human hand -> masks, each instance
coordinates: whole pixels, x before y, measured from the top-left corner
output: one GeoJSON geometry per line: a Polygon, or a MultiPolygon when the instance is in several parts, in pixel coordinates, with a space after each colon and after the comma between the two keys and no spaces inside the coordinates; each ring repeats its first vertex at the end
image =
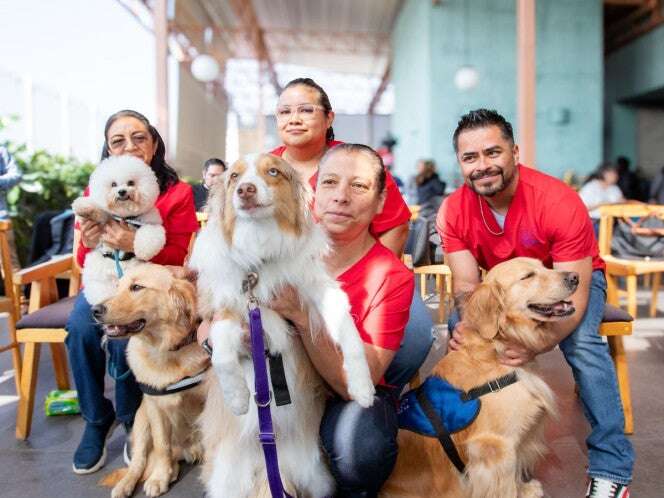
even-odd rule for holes
{"type": "Polygon", "coordinates": [[[456,325],[452,332],[452,335],[449,340],[448,345],[448,349],[454,351],[458,351],[461,349],[464,342],[464,333],[467,328],[465,324],[461,321],[456,324],[456,325]]]}
{"type": "Polygon", "coordinates": [[[81,219],[80,224],[81,241],[83,245],[87,248],[91,249],[96,247],[99,243],[103,230],[101,225],[91,220],[87,219],[81,219]]]}
{"type": "Polygon", "coordinates": [[[509,342],[505,344],[505,349],[499,355],[499,360],[501,364],[508,366],[518,367],[530,362],[536,357],[536,353],[531,350],[527,349],[521,345],[509,342]]]}
{"type": "Polygon", "coordinates": [[[103,228],[103,232],[100,239],[106,244],[112,248],[126,252],[134,252],[134,247],[135,231],[125,222],[121,222],[111,219],[107,223],[103,228]]]}
{"type": "Polygon", "coordinates": [[[272,310],[286,319],[294,323],[297,330],[301,332],[308,329],[308,315],[304,310],[298,293],[292,286],[287,286],[278,290],[278,294],[273,295],[272,300],[266,305],[272,310]]]}

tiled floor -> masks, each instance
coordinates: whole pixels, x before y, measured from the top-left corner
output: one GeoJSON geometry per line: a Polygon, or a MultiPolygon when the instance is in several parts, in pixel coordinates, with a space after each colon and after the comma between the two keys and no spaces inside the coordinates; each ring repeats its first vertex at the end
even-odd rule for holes
{"type": "MultiPolygon", "coordinates": [[[[32,433],[28,441],[17,441],[14,437],[14,421],[16,405],[13,379],[8,378],[0,382],[0,496],[5,498],[62,497],[109,497],[109,490],[98,487],[97,482],[105,473],[122,465],[123,428],[117,428],[109,443],[109,460],[104,470],[90,476],[77,476],[71,472],[71,458],[83,428],[83,421],[77,416],[45,417],[41,406],[36,407],[32,433]]],[[[631,490],[633,498],[664,498],[664,482],[662,468],[664,461],[664,354],[664,318],[646,319],[637,320],[634,336],[626,339],[625,343],[629,358],[636,433],[630,438],[636,449],[638,458],[631,490]]],[[[547,496],[551,498],[574,498],[584,496],[586,458],[584,440],[588,427],[574,393],[572,378],[560,352],[556,350],[543,356],[539,360],[546,378],[557,394],[561,413],[559,421],[549,427],[548,436],[551,452],[537,472],[544,484],[547,496]]],[[[187,498],[203,496],[203,489],[198,480],[199,468],[184,467],[180,479],[166,496],[187,498]]],[[[42,356],[37,398],[41,401],[54,384],[49,355],[46,350],[42,356]]],[[[10,354],[2,354],[0,358],[0,373],[10,368],[10,354]]],[[[644,305],[640,311],[644,317],[647,312],[644,305]]]]}

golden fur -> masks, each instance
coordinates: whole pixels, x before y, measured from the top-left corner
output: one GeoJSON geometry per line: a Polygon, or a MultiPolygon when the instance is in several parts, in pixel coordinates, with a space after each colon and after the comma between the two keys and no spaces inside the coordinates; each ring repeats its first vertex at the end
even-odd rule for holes
{"type": "MultiPolygon", "coordinates": [[[[191,342],[190,333],[196,328],[196,293],[193,284],[185,280],[176,278],[163,266],[146,264],[129,271],[120,281],[117,294],[103,303],[103,309],[92,310],[110,337],[131,336],[127,350],[129,365],[138,381],[161,389],[186,377],[197,375],[209,366],[209,357],[195,341],[191,342]]],[[[177,479],[179,468],[178,460],[184,460],[191,463],[202,459],[203,452],[199,434],[194,424],[202,410],[206,395],[204,382],[190,389],[162,396],[145,395],[135,417],[131,438],[132,455],[129,468],[114,472],[103,481],[103,485],[113,485],[112,498],[130,497],[139,480],[145,480],[144,489],[147,496],[159,496],[167,491],[170,483],[177,479]]]]}
{"type": "MultiPolygon", "coordinates": [[[[545,418],[555,414],[553,393],[543,380],[528,366],[516,369],[519,381],[500,391],[481,396],[482,408],[475,422],[452,437],[466,466],[467,478],[463,478],[451,463],[437,440],[403,430],[399,434],[399,453],[395,470],[379,495],[383,498],[415,498],[439,496],[450,498],[532,498],[544,496],[541,485],[537,480],[524,481],[524,476],[532,476],[535,465],[545,451],[543,432],[545,418]]],[[[510,372],[514,369],[498,362],[498,355],[507,340],[531,348],[539,347],[549,332],[550,323],[560,316],[567,316],[574,310],[565,300],[574,292],[577,284],[569,282],[571,273],[545,269],[537,259],[517,258],[496,266],[470,297],[464,306],[463,321],[466,326],[461,350],[449,352],[433,370],[433,375],[444,378],[458,388],[469,390],[510,372]],[[555,306],[559,316],[543,316],[532,309],[532,305],[555,306]]]]}

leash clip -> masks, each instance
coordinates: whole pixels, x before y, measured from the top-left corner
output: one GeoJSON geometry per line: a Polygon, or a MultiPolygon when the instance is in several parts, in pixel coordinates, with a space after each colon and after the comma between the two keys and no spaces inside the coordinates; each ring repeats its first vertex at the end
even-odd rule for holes
{"type": "Polygon", "coordinates": [[[242,292],[248,295],[248,308],[251,309],[258,307],[258,302],[257,298],[253,295],[253,289],[257,286],[258,282],[258,274],[255,272],[248,272],[245,278],[242,282],[242,292]]]}
{"type": "Polygon", "coordinates": [[[502,390],[502,386],[500,384],[499,379],[496,379],[492,380],[487,383],[490,391],[491,393],[498,392],[502,390]],[[492,385],[492,382],[495,386],[495,389],[492,385]]]}
{"type": "Polygon", "coordinates": [[[269,394],[267,401],[263,403],[259,402],[258,398],[258,394],[256,391],[254,394],[254,399],[256,404],[259,408],[263,408],[267,407],[271,404],[272,398],[272,391],[268,391],[268,396],[269,394]]]}

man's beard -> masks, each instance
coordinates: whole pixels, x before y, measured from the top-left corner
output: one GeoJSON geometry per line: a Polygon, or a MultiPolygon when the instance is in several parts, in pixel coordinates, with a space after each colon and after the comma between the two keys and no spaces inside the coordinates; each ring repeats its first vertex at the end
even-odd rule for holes
{"type": "Polygon", "coordinates": [[[514,171],[510,176],[506,177],[503,168],[492,167],[488,169],[478,172],[474,172],[469,176],[467,184],[474,192],[485,197],[492,197],[508,188],[511,184],[514,178],[514,171]],[[492,177],[500,175],[501,181],[496,185],[480,187],[474,184],[477,181],[488,177],[492,177]]]}

